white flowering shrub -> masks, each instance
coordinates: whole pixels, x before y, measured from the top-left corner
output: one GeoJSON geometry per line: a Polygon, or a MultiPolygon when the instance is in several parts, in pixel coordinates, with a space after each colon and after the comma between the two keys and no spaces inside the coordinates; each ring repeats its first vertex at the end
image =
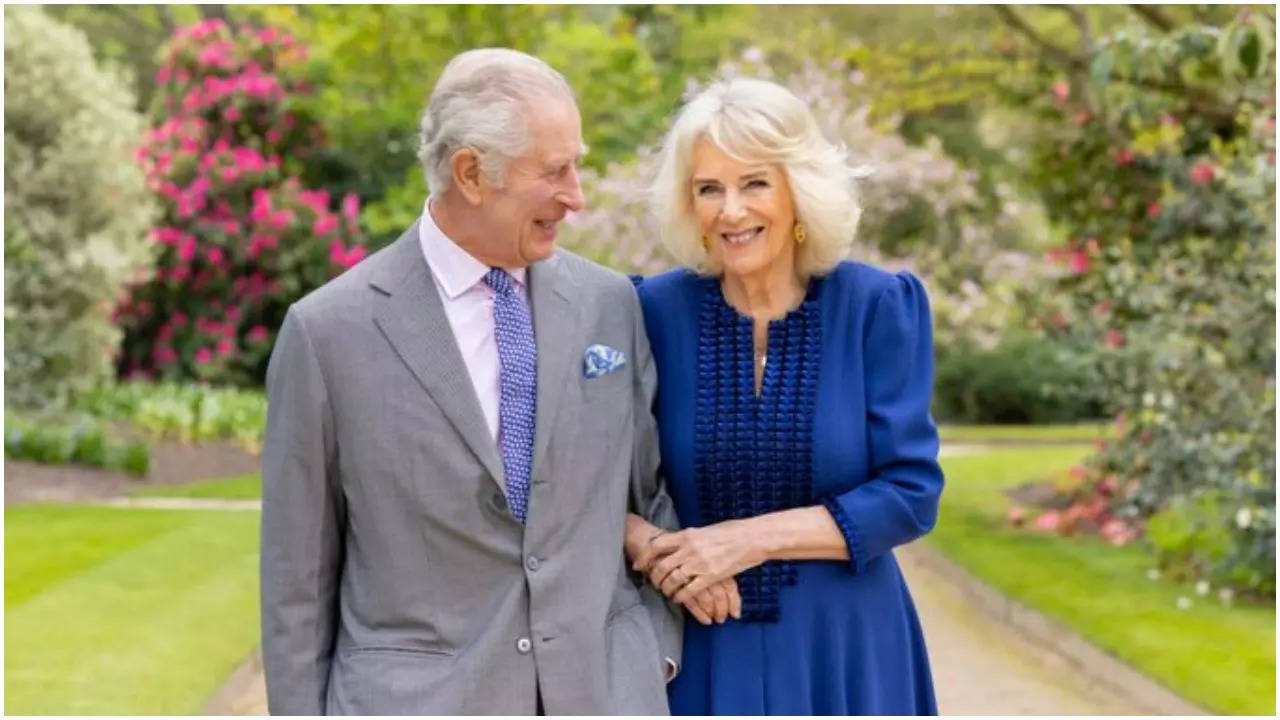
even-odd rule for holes
{"type": "Polygon", "coordinates": [[[152,262],[146,232],[156,212],[133,156],[143,125],[125,81],[95,66],[87,39],[81,32],[56,22],[34,7],[5,7],[5,80],[4,127],[5,404],[29,407],[59,407],[73,395],[112,375],[121,332],[112,323],[112,310],[126,283],[146,273],[152,262]]]}

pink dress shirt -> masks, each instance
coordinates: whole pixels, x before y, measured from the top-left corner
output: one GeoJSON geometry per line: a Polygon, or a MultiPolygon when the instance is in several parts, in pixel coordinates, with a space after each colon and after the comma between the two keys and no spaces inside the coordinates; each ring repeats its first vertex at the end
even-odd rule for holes
{"type": "MultiPolygon", "coordinates": [[[[482,280],[490,268],[465,251],[441,231],[432,217],[428,198],[420,224],[420,243],[448,319],[493,439],[497,442],[499,427],[500,367],[493,322],[493,292],[482,280]]],[[[529,299],[525,268],[509,270],[527,303],[529,299]]]]}

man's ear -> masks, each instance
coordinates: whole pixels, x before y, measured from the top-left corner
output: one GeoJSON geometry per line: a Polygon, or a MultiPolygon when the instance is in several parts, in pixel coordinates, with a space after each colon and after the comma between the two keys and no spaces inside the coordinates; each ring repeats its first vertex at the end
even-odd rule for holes
{"type": "Polygon", "coordinates": [[[473,148],[463,147],[454,152],[450,158],[452,185],[467,202],[472,205],[478,205],[481,201],[481,169],[478,154],[473,148]]]}

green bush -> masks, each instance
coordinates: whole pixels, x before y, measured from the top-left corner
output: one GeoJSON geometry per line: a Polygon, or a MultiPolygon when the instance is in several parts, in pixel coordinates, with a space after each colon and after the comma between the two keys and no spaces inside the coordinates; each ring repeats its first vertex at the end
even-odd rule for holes
{"type": "Polygon", "coordinates": [[[129,280],[147,272],[153,262],[145,233],[157,211],[132,156],[144,125],[124,80],[96,67],[85,35],[51,19],[36,7],[6,7],[4,136],[5,386],[6,404],[29,408],[64,405],[77,392],[110,375],[121,332],[113,325],[112,308],[129,280]]]}
{"type": "Polygon", "coordinates": [[[38,417],[22,417],[6,412],[5,421],[5,456],[44,464],[63,465],[76,463],[104,469],[124,472],[139,477],[145,476],[149,471],[150,451],[145,443],[138,441],[120,441],[112,438],[104,427],[94,422],[52,415],[42,415],[38,417]]]}
{"type": "Polygon", "coordinates": [[[266,397],[262,391],[210,386],[196,383],[155,383],[136,381],[123,383],[104,383],[86,395],[79,409],[95,417],[127,423],[158,437],[172,438],[185,441],[235,440],[254,452],[260,447],[266,416],[266,397]]]}
{"type": "Polygon", "coordinates": [[[1094,419],[1104,416],[1097,387],[1089,382],[1090,372],[1069,349],[1030,334],[1011,334],[992,349],[983,349],[970,344],[937,347],[933,414],[938,420],[954,423],[989,424],[1043,424],[1094,419]]]}

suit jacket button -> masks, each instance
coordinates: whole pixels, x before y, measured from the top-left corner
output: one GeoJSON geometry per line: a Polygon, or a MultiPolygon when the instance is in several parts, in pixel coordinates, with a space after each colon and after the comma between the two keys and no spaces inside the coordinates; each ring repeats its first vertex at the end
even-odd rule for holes
{"type": "Polygon", "coordinates": [[[529,653],[532,648],[532,644],[529,638],[525,637],[521,637],[516,642],[516,649],[518,653],[524,655],[529,653]]]}
{"type": "Polygon", "coordinates": [[[507,508],[507,500],[501,492],[495,492],[492,499],[492,503],[495,508],[501,511],[505,511],[507,508]]]}
{"type": "Polygon", "coordinates": [[[540,565],[538,558],[533,556],[529,556],[526,561],[526,565],[527,569],[531,572],[535,572],[539,569],[540,565]]]}

